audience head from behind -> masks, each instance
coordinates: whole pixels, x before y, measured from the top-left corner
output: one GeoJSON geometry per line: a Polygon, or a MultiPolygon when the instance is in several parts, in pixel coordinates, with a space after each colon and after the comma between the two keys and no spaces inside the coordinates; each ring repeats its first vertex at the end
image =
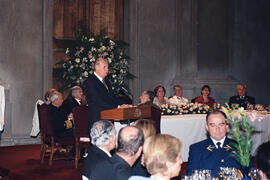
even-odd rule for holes
{"type": "Polygon", "coordinates": [[[148,137],[156,134],[156,130],[154,121],[150,119],[140,119],[136,121],[135,121],[133,125],[136,127],[137,127],[143,131],[144,139],[148,138],[148,137]]]}
{"type": "Polygon", "coordinates": [[[179,85],[175,85],[173,86],[174,94],[175,96],[182,97],[182,87],[179,85]]]}
{"type": "MultiPolygon", "coordinates": [[[[154,121],[150,119],[138,119],[140,120],[136,120],[133,125],[136,127],[137,127],[142,130],[144,135],[144,139],[148,139],[147,138],[156,134],[156,130],[154,121]]],[[[131,174],[135,175],[139,175],[142,176],[149,177],[150,175],[147,170],[145,166],[141,155],[135,163],[132,168],[133,173],[131,174]]]]}
{"type": "Polygon", "coordinates": [[[54,105],[54,106],[59,108],[62,104],[63,102],[63,97],[61,93],[57,91],[53,91],[55,92],[52,92],[50,99],[52,105],[54,105]]]}
{"type": "Polygon", "coordinates": [[[207,114],[206,119],[206,129],[209,134],[214,140],[219,141],[225,137],[227,133],[228,125],[226,122],[226,117],[225,113],[219,110],[215,110],[207,114]]]}
{"type": "Polygon", "coordinates": [[[82,88],[79,86],[73,86],[71,89],[71,93],[72,97],[80,101],[82,100],[83,94],[82,88]]]}
{"type": "Polygon", "coordinates": [[[256,160],[257,166],[259,170],[259,174],[260,174],[262,180],[266,180],[270,179],[270,143],[269,141],[267,142],[262,144],[258,147],[256,156],[256,160]]]}
{"type": "Polygon", "coordinates": [[[118,141],[116,150],[116,154],[126,161],[130,166],[132,166],[141,154],[142,150],[142,146],[144,141],[144,136],[142,130],[134,126],[127,126],[121,129],[120,130],[118,136],[118,141]]]}
{"type": "Polygon", "coordinates": [[[91,143],[96,146],[100,148],[109,152],[114,149],[115,149],[116,145],[116,131],[114,126],[110,121],[106,120],[101,120],[94,123],[90,131],[91,143]]]}
{"type": "Polygon", "coordinates": [[[176,138],[170,135],[164,134],[156,134],[158,135],[151,136],[146,139],[144,144],[143,146],[144,160],[146,167],[148,171],[153,177],[155,179],[170,179],[174,177],[178,176],[181,169],[182,160],[181,157],[181,151],[182,145],[180,141],[176,138]]]}
{"type": "Polygon", "coordinates": [[[155,95],[153,91],[152,91],[147,90],[143,91],[140,97],[140,103],[142,104],[144,104],[148,102],[154,103],[153,102],[155,95]]]}
{"type": "Polygon", "coordinates": [[[53,92],[58,91],[56,89],[52,88],[53,89],[49,89],[45,94],[45,102],[47,105],[51,103],[50,98],[53,92]]]}
{"type": "Polygon", "coordinates": [[[237,94],[240,96],[245,96],[246,94],[246,86],[243,84],[238,84],[237,87],[237,94]]]}

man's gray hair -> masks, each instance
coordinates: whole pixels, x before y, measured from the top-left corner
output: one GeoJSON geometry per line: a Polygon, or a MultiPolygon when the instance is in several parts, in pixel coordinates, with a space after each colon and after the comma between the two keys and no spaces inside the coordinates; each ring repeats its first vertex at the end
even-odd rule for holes
{"type": "Polygon", "coordinates": [[[107,146],[112,138],[116,138],[116,131],[114,126],[110,121],[106,120],[102,120],[95,122],[92,127],[90,131],[91,141],[93,145],[98,146],[107,146]]]}
{"type": "Polygon", "coordinates": [[[50,99],[51,103],[58,99],[59,95],[59,92],[58,91],[54,91],[54,93],[53,91],[50,97],[50,99]]]}
{"type": "Polygon", "coordinates": [[[79,86],[73,86],[71,89],[71,93],[73,98],[74,97],[74,93],[75,94],[77,90],[81,90],[83,89],[79,86]]]}

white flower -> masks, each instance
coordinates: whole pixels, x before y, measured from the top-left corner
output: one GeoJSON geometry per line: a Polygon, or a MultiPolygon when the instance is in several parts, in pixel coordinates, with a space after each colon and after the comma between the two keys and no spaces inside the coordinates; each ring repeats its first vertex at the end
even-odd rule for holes
{"type": "Polygon", "coordinates": [[[66,54],[70,53],[69,52],[69,48],[66,49],[66,54]]]}
{"type": "Polygon", "coordinates": [[[108,63],[110,64],[112,62],[111,58],[107,58],[108,63]]]}
{"type": "Polygon", "coordinates": [[[80,63],[80,58],[76,58],[75,61],[75,62],[80,63]]]}
{"type": "Polygon", "coordinates": [[[89,41],[92,42],[94,41],[94,38],[90,38],[89,41]]]}
{"type": "Polygon", "coordinates": [[[103,51],[107,50],[106,49],[105,45],[104,47],[103,45],[100,49],[103,51]]]}
{"type": "Polygon", "coordinates": [[[88,77],[88,72],[86,70],[84,73],[85,78],[86,77],[88,77]]]}
{"type": "Polygon", "coordinates": [[[115,42],[111,40],[109,41],[110,43],[110,45],[115,45],[115,42]]]}

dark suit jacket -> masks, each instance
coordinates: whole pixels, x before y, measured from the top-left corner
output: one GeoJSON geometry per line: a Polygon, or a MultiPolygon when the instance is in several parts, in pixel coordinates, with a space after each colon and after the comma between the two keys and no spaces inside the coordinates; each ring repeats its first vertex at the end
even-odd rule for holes
{"type": "Polygon", "coordinates": [[[229,100],[229,105],[231,106],[233,104],[239,104],[240,107],[244,107],[246,110],[248,102],[250,104],[256,105],[255,104],[255,98],[250,96],[244,96],[244,99],[240,99],[240,96],[238,95],[236,96],[232,96],[229,100]]]}
{"type": "Polygon", "coordinates": [[[150,177],[150,175],[147,170],[146,167],[145,167],[141,165],[142,155],[137,159],[137,160],[132,167],[132,175],[142,176],[146,177],[150,177]]]}
{"type": "Polygon", "coordinates": [[[209,169],[211,172],[212,177],[217,177],[220,167],[233,167],[238,169],[241,170],[241,165],[236,161],[234,157],[232,157],[233,150],[229,144],[232,140],[226,138],[224,142],[223,146],[220,150],[216,149],[216,148],[213,142],[210,138],[207,139],[202,141],[194,144],[190,146],[187,170],[187,175],[191,175],[193,170],[209,169]]]}
{"type": "Polygon", "coordinates": [[[64,112],[59,108],[54,106],[55,105],[49,104],[49,106],[52,116],[52,123],[55,136],[62,137],[72,137],[73,135],[73,128],[67,129],[66,130],[65,121],[68,119],[64,112]]]}
{"type": "Polygon", "coordinates": [[[72,114],[72,109],[75,107],[80,106],[80,105],[76,100],[75,98],[69,98],[65,100],[62,105],[62,109],[67,117],[71,112],[72,114]]]}
{"type": "Polygon", "coordinates": [[[113,172],[112,171],[112,165],[110,161],[110,157],[103,151],[97,147],[93,145],[90,149],[87,157],[84,162],[84,167],[83,172],[82,174],[91,180],[91,179],[96,180],[110,180],[112,176],[111,176],[113,172]]]}
{"type": "Polygon", "coordinates": [[[113,165],[113,167],[112,169],[114,173],[113,174],[113,178],[111,179],[120,180],[128,180],[132,175],[132,169],[128,163],[123,159],[120,157],[119,157],[116,153],[112,156],[111,161],[113,165]]]}
{"type": "Polygon", "coordinates": [[[117,108],[117,106],[123,104],[118,98],[116,98],[112,90],[111,85],[108,79],[106,78],[105,77],[105,82],[108,88],[108,91],[107,89],[101,81],[93,74],[87,79],[85,83],[86,89],[86,96],[88,104],[88,114],[89,128],[91,128],[92,124],[97,121],[100,120],[100,112],[103,110],[117,108]]]}

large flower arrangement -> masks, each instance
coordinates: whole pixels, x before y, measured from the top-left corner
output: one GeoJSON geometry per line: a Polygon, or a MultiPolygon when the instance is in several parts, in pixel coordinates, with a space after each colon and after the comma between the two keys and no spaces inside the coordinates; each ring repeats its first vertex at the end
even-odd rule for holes
{"type": "Polygon", "coordinates": [[[181,104],[168,104],[162,105],[161,109],[162,115],[174,115],[191,114],[206,114],[210,109],[208,105],[205,105],[197,103],[185,103],[181,104]]]}
{"type": "Polygon", "coordinates": [[[66,54],[70,57],[56,64],[60,65],[60,68],[63,72],[63,77],[64,83],[62,89],[63,91],[75,85],[79,85],[82,86],[85,79],[87,79],[94,71],[94,65],[97,58],[102,57],[108,61],[109,66],[109,70],[108,77],[111,82],[113,91],[117,94],[121,88],[128,89],[127,82],[128,79],[132,79],[134,77],[129,71],[128,56],[124,55],[124,50],[127,44],[122,41],[116,41],[109,38],[103,33],[95,36],[93,35],[89,36],[85,35],[79,35],[74,45],[66,50],[66,54]]]}

